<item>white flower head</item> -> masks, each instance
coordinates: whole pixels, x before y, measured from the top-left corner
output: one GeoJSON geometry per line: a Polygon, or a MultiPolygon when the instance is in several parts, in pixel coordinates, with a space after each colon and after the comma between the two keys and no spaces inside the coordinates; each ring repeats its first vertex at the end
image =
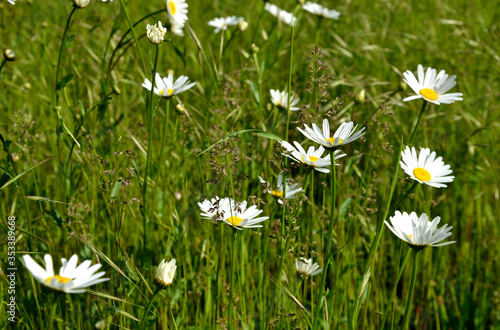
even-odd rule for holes
{"type": "Polygon", "coordinates": [[[241,20],[238,24],[238,29],[243,32],[244,31],[246,31],[249,25],[245,20],[241,20]]]}
{"type": "Polygon", "coordinates": [[[169,262],[165,262],[165,259],[163,259],[157,269],[155,274],[154,279],[155,284],[164,288],[165,288],[171,285],[177,268],[175,259],[173,259],[169,262]]]}
{"type": "Polygon", "coordinates": [[[186,20],[187,22],[188,16],[187,18],[188,10],[188,5],[185,0],[166,0],[166,5],[168,12],[169,16],[172,20],[177,22],[180,26],[184,27],[186,20]]]}
{"type": "MultiPolygon", "coordinates": [[[[169,98],[177,94],[179,94],[193,87],[196,83],[190,83],[189,78],[185,76],[181,76],[174,82],[171,72],[167,77],[163,78],[156,72],[156,76],[155,80],[156,86],[154,89],[155,94],[162,97],[169,98]]],[[[142,86],[148,90],[151,90],[153,84],[146,78],[142,86]]]]}
{"type": "Polygon", "coordinates": [[[412,89],[417,94],[406,98],[402,101],[408,101],[422,98],[427,101],[438,105],[442,104],[450,104],[456,101],[462,101],[463,93],[454,93],[444,94],[456,85],[456,76],[454,75],[450,77],[443,69],[437,75],[437,70],[429,67],[425,73],[423,67],[420,63],[418,66],[418,80],[411,71],[404,72],[404,80],[412,89]]]}
{"type": "Polygon", "coordinates": [[[427,214],[423,213],[420,217],[414,212],[410,214],[404,212],[396,211],[394,216],[390,218],[390,225],[387,221],[383,221],[395,235],[413,247],[440,246],[448,245],[456,242],[452,241],[442,243],[438,243],[452,235],[451,230],[453,227],[446,224],[437,230],[437,227],[440,221],[440,217],[436,217],[431,221],[429,221],[427,214]]]}
{"type": "Polygon", "coordinates": [[[152,25],[147,24],[147,36],[150,42],[157,45],[162,43],[164,40],[165,35],[167,31],[166,27],[162,27],[162,23],[160,21],[156,24],[152,25]]]}
{"type": "Polygon", "coordinates": [[[331,10],[316,3],[308,1],[301,8],[313,14],[327,18],[332,19],[339,19],[340,14],[341,13],[335,10],[331,10]]]}
{"type": "Polygon", "coordinates": [[[272,15],[275,16],[278,20],[292,26],[295,26],[297,22],[297,18],[291,13],[288,12],[281,9],[275,5],[268,2],[267,1],[264,8],[267,11],[272,15]]]}
{"type": "Polygon", "coordinates": [[[211,199],[211,200],[206,199],[202,202],[199,202],[198,205],[202,211],[201,216],[203,219],[222,220],[218,210],[231,200],[232,202],[233,200],[227,197],[220,199],[217,195],[216,197],[211,199]]]}
{"type": "Polygon", "coordinates": [[[255,228],[262,227],[262,225],[258,224],[268,219],[270,217],[256,217],[264,211],[258,210],[256,205],[253,205],[247,208],[247,201],[240,202],[236,202],[231,199],[225,199],[218,209],[218,212],[221,217],[222,221],[234,228],[240,230],[243,228],[255,228]]]}
{"type": "Polygon", "coordinates": [[[25,266],[31,273],[36,280],[42,284],[54,290],[61,291],[67,293],[84,293],[89,286],[109,280],[109,278],[101,278],[106,272],[94,273],[103,265],[99,264],[91,265],[91,260],[86,260],[77,267],[78,257],[76,254],[71,257],[69,261],[64,258],[61,259],[62,266],[57,276],[54,272],[53,263],[51,255],[47,254],[44,256],[45,264],[45,269],[35,262],[31,256],[27,255],[23,255],[23,261],[25,266]]]}
{"type": "MultiPolygon", "coordinates": [[[[265,190],[273,196],[277,198],[278,203],[283,204],[282,200],[284,192],[283,187],[283,183],[282,174],[279,174],[278,178],[277,187],[276,189],[272,189],[272,185],[259,176],[261,184],[265,185],[265,190]]],[[[298,188],[298,183],[294,183],[292,184],[290,179],[286,179],[287,182],[285,186],[285,199],[294,199],[297,193],[301,192],[303,188],[298,188]]]]}
{"type": "Polygon", "coordinates": [[[245,21],[243,17],[231,16],[227,17],[226,17],[216,18],[208,22],[209,27],[210,26],[215,27],[215,29],[214,33],[218,33],[222,30],[226,30],[229,26],[235,26],[239,24],[240,22],[245,21]]]}
{"type": "Polygon", "coordinates": [[[311,259],[300,258],[295,260],[296,268],[298,274],[303,277],[307,277],[314,276],[322,272],[323,270],[324,269],[320,269],[318,264],[316,263],[313,264],[311,259]]]}
{"type": "Polygon", "coordinates": [[[173,35],[183,37],[184,35],[184,30],[183,32],[184,25],[178,23],[174,20],[171,20],[171,31],[173,35]]]}
{"type": "Polygon", "coordinates": [[[430,186],[438,188],[447,187],[444,183],[453,182],[455,176],[449,176],[452,172],[449,165],[445,165],[441,157],[436,158],[436,152],[431,152],[429,148],[424,148],[420,150],[420,154],[417,154],[416,148],[407,146],[401,155],[402,159],[400,163],[401,167],[412,179],[430,186]]]}
{"type": "MultiPolygon", "coordinates": [[[[288,106],[288,93],[284,91],[280,91],[271,89],[270,91],[271,95],[271,100],[274,105],[281,109],[286,110],[288,106]]],[[[295,106],[299,102],[300,98],[295,98],[292,93],[290,97],[290,111],[296,111],[300,110],[300,108],[295,106]]]]}
{"type": "Polygon", "coordinates": [[[358,125],[354,126],[354,122],[343,122],[340,126],[335,132],[331,138],[330,133],[330,126],[328,120],[324,118],[323,123],[323,132],[314,122],[312,125],[312,129],[305,124],[305,129],[297,128],[301,133],[309,139],[323,146],[328,149],[336,147],[347,144],[354,141],[358,139],[365,134],[364,127],[356,132],[358,125]]]}
{"type": "Polygon", "coordinates": [[[89,4],[90,0],[74,0],[74,5],[75,7],[80,9],[85,7],[89,4]]]}
{"type": "MultiPolygon", "coordinates": [[[[321,158],[325,150],[321,145],[316,151],[315,148],[311,146],[306,152],[303,148],[298,142],[294,141],[295,147],[289,143],[285,141],[279,141],[280,144],[286,149],[288,153],[283,153],[284,156],[288,157],[297,162],[311,167],[320,172],[326,173],[330,172],[329,168],[331,165],[330,154],[323,158],[321,158]]],[[[334,155],[336,160],[347,155],[345,154],[341,154],[341,150],[335,150],[334,155]]]]}

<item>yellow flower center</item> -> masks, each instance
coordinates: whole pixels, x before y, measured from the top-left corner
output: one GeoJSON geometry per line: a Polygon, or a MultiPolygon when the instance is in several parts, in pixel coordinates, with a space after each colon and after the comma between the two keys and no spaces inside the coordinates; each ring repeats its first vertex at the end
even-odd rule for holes
{"type": "Polygon", "coordinates": [[[283,192],[282,191],[272,190],[271,195],[272,193],[272,196],[280,198],[283,196],[283,192]]]}
{"type": "Polygon", "coordinates": [[[419,92],[419,94],[426,98],[426,99],[431,100],[433,101],[437,99],[438,97],[437,93],[434,90],[426,88],[425,89],[421,89],[419,92]]]}
{"type": "Polygon", "coordinates": [[[173,93],[173,89],[167,89],[167,92],[169,96],[173,93]]]}
{"type": "MultiPolygon", "coordinates": [[[[336,138],[328,138],[323,141],[328,141],[333,145],[335,145],[335,142],[336,138]]],[[[339,141],[337,145],[339,145],[343,143],[343,140],[341,139],[339,139],[339,141]]]]}
{"type": "Polygon", "coordinates": [[[280,106],[280,102],[278,101],[276,101],[276,106],[280,107],[278,106],[280,106]]]}
{"type": "Polygon", "coordinates": [[[173,1],[169,1],[168,5],[171,13],[173,15],[177,14],[176,13],[176,7],[174,2],[173,1]]]}
{"type": "Polygon", "coordinates": [[[412,240],[412,235],[410,235],[412,234],[408,235],[411,240],[412,240]]]}
{"type": "Polygon", "coordinates": [[[45,281],[49,284],[50,284],[52,279],[54,278],[59,282],[63,283],[64,284],[72,280],[70,278],[66,278],[59,275],[55,275],[55,276],[48,277],[45,281]]]}
{"type": "MultiPolygon", "coordinates": [[[[310,161],[314,163],[315,162],[320,158],[318,157],[312,156],[308,156],[310,161]]],[[[305,161],[304,156],[301,157],[304,162],[306,162],[306,159],[305,161]]]]}
{"type": "Polygon", "coordinates": [[[234,216],[233,216],[229,218],[228,217],[227,222],[228,222],[234,226],[238,226],[243,220],[242,218],[234,216]]]}
{"type": "Polygon", "coordinates": [[[429,181],[431,180],[431,176],[429,172],[423,168],[415,168],[413,171],[414,176],[419,180],[422,181],[429,181]]]}
{"type": "Polygon", "coordinates": [[[159,93],[161,95],[165,94],[164,93],[164,90],[160,90],[159,93]]]}

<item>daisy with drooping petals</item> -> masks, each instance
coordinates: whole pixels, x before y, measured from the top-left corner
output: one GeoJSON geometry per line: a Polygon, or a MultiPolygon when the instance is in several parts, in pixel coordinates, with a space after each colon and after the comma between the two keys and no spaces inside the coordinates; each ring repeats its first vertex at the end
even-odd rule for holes
{"type": "Polygon", "coordinates": [[[162,27],[162,23],[160,21],[156,24],[152,25],[147,24],[147,35],[148,39],[151,43],[156,45],[160,44],[164,41],[164,37],[167,31],[166,27],[162,27]],[[158,28],[157,26],[158,23],[158,28]]]}
{"type": "Polygon", "coordinates": [[[437,227],[440,221],[440,217],[436,217],[430,222],[427,215],[425,212],[419,217],[414,211],[409,214],[405,212],[396,211],[394,216],[390,218],[390,225],[387,221],[383,221],[395,235],[413,247],[421,247],[432,246],[437,247],[457,243],[453,241],[438,243],[452,235],[451,230],[453,227],[446,224],[437,230],[437,227]]]}
{"type": "Polygon", "coordinates": [[[358,125],[354,126],[354,122],[343,122],[333,135],[333,137],[330,137],[330,126],[328,120],[324,118],[323,123],[323,132],[314,122],[312,125],[312,129],[305,124],[305,130],[298,128],[301,133],[309,139],[323,146],[328,149],[336,147],[340,145],[344,145],[354,141],[358,139],[365,134],[364,127],[355,133],[358,125]]]}
{"type": "MultiPolygon", "coordinates": [[[[167,77],[163,78],[156,72],[156,76],[155,80],[156,84],[156,88],[154,88],[154,93],[162,97],[169,98],[177,94],[179,94],[193,87],[196,83],[190,83],[189,78],[185,76],[180,76],[174,83],[173,76],[170,72],[167,77]]],[[[151,90],[152,84],[150,80],[146,79],[142,85],[142,86],[148,90],[151,90]]]]}
{"type": "Polygon", "coordinates": [[[86,260],[77,267],[78,257],[76,254],[71,257],[69,261],[64,258],[61,259],[62,265],[57,276],[54,272],[53,263],[51,255],[47,254],[44,256],[45,264],[45,269],[35,262],[31,256],[27,255],[23,256],[24,265],[31,273],[36,280],[49,288],[67,293],[84,293],[89,286],[109,280],[109,278],[100,278],[106,273],[104,272],[94,273],[103,265],[99,264],[91,265],[91,260],[86,260]]]}
{"type": "Polygon", "coordinates": [[[258,224],[268,219],[270,217],[256,217],[264,211],[258,210],[256,205],[252,205],[247,209],[247,201],[240,202],[236,202],[231,199],[226,199],[224,203],[218,208],[218,213],[223,221],[227,224],[236,229],[240,230],[243,228],[257,228],[263,226],[258,224]]]}
{"type": "Polygon", "coordinates": [[[437,75],[437,70],[429,67],[425,74],[423,66],[419,63],[418,68],[418,80],[412,72],[408,70],[404,74],[404,80],[413,90],[417,94],[403,99],[404,102],[421,98],[427,101],[438,105],[442,104],[450,104],[456,101],[462,101],[463,93],[456,93],[444,94],[456,85],[456,76],[454,75],[450,77],[443,69],[437,75]]]}
{"type": "MultiPolygon", "coordinates": [[[[326,173],[330,172],[329,168],[331,165],[330,154],[323,158],[321,158],[325,150],[321,145],[316,151],[315,148],[311,146],[306,152],[303,148],[298,142],[294,141],[296,148],[289,143],[285,141],[278,141],[289,153],[283,153],[283,155],[290,158],[295,161],[311,167],[320,172],[326,173]]],[[[346,154],[339,154],[342,152],[339,150],[335,150],[335,160],[346,156],[346,154]]]]}
{"type": "Polygon", "coordinates": [[[221,30],[225,30],[230,26],[235,26],[239,24],[240,22],[244,21],[244,17],[230,16],[228,17],[216,18],[208,22],[209,27],[210,26],[215,27],[215,29],[214,33],[218,34],[221,30]]]}
{"type": "MultiPolygon", "coordinates": [[[[272,185],[259,176],[261,184],[265,185],[265,190],[273,196],[277,198],[278,203],[283,204],[282,198],[284,193],[283,188],[283,181],[282,176],[283,175],[279,174],[278,179],[276,191],[272,189],[272,185]]],[[[287,179],[287,182],[285,186],[285,199],[294,199],[297,193],[301,192],[303,188],[298,188],[298,183],[291,184],[291,180],[287,179]]]]}
{"type": "Polygon", "coordinates": [[[289,25],[294,26],[296,25],[297,19],[293,14],[286,11],[282,10],[278,7],[275,5],[268,2],[266,2],[264,9],[277,18],[278,20],[283,22],[289,25]]]}
{"type": "Polygon", "coordinates": [[[188,12],[188,5],[185,0],[167,0],[166,2],[166,6],[168,11],[169,17],[183,27],[188,18],[187,16],[188,12]]]}
{"type": "MultiPolygon", "coordinates": [[[[288,93],[284,91],[282,92],[275,90],[271,89],[270,91],[271,95],[271,100],[274,105],[281,109],[286,110],[288,106],[288,93]]],[[[299,102],[300,98],[295,98],[292,94],[290,97],[290,111],[297,111],[301,109],[299,107],[295,107],[295,105],[299,102]]]]}
{"type": "Polygon", "coordinates": [[[175,259],[173,259],[169,262],[165,262],[165,259],[163,259],[157,269],[154,277],[154,281],[156,285],[160,287],[165,288],[171,285],[177,268],[175,259]]]}
{"type": "Polygon", "coordinates": [[[449,165],[445,165],[441,157],[436,158],[436,154],[433,150],[432,154],[429,148],[422,148],[419,155],[414,147],[410,149],[408,145],[403,152],[402,150],[402,159],[400,163],[401,167],[412,179],[436,188],[447,187],[444,183],[452,182],[454,180],[454,176],[447,176],[452,173],[449,165]]]}
{"type": "Polygon", "coordinates": [[[313,14],[327,18],[332,19],[338,19],[341,13],[335,10],[331,10],[316,3],[308,1],[301,8],[313,14]]]}
{"type": "Polygon", "coordinates": [[[318,264],[316,263],[313,264],[311,259],[300,258],[295,260],[297,273],[302,277],[309,277],[314,276],[322,272],[323,270],[324,269],[320,269],[318,264]]]}

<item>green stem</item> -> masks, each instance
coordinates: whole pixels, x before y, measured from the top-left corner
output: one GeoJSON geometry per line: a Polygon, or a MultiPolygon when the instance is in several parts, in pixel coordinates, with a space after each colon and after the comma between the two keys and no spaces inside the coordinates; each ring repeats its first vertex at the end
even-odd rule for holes
{"type": "Polygon", "coordinates": [[[63,35],[59,52],[57,65],[56,74],[55,88],[56,94],[56,105],[58,104],[59,96],[58,90],[57,89],[57,85],[59,81],[60,65],[63,51],[63,47],[65,43],[67,32],[69,28],[70,22],[73,15],[77,8],[78,7],[73,7],[73,8],[69,15],[65,28],[63,35]]]}
{"type": "Polygon", "coordinates": [[[145,328],[147,316],[151,306],[156,296],[160,291],[163,288],[160,286],[156,286],[155,290],[152,295],[144,311],[144,313],[140,324],[139,329],[143,329],[145,328]]]}
{"type": "MultiPolygon", "coordinates": [[[[135,33],[133,28],[134,26],[131,21],[129,16],[126,10],[125,5],[123,0],[120,0],[120,4],[124,13],[126,17],[127,22],[132,33],[135,43],[137,49],[143,66],[144,71],[146,72],[146,64],[145,64],[141,49],[139,46],[138,40],[135,33]]],[[[154,87],[154,82],[153,85],[154,87]]]]}
{"type": "Polygon", "coordinates": [[[228,321],[228,328],[232,330],[233,303],[233,289],[234,285],[235,269],[235,260],[236,262],[235,253],[236,248],[235,250],[236,231],[237,229],[232,228],[231,252],[232,256],[231,257],[231,273],[230,286],[229,307],[228,314],[229,312],[228,321]]]}
{"type": "MultiPolygon", "coordinates": [[[[162,141],[159,158],[158,160],[160,165],[163,161],[163,157],[162,159],[163,154],[166,136],[166,132],[169,124],[170,108],[170,98],[167,98],[165,121],[163,130],[162,141]]],[[[159,167],[158,170],[158,174],[160,170],[160,168],[159,167]]]]}
{"type": "Polygon", "coordinates": [[[2,69],[7,61],[5,58],[0,65],[0,73],[2,69]]]}
{"type": "Polygon", "coordinates": [[[414,249],[413,267],[412,276],[411,280],[410,289],[406,306],[403,323],[403,329],[407,329],[408,325],[408,319],[411,307],[414,291],[415,283],[417,272],[419,256],[421,250],[414,249]]]}
{"type": "Polygon", "coordinates": [[[384,329],[385,324],[391,304],[392,300],[397,289],[398,284],[405,268],[406,264],[408,261],[410,257],[411,251],[411,249],[409,249],[402,264],[398,274],[392,290],[385,310],[383,319],[381,324],[380,329],[384,329]]]}
{"type": "Polygon", "coordinates": [[[148,112],[148,148],[144,180],[143,193],[143,207],[144,205],[143,213],[143,249],[146,249],[147,232],[146,228],[148,220],[147,203],[146,199],[147,195],[147,190],[148,182],[150,167],[150,161],[152,154],[152,139],[153,131],[152,133],[153,124],[153,103],[154,89],[156,76],[156,72],[158,57],[159,49],[158,45],[155,45],[155,60],[152,75],[152,85],[150,93],[150,100],[148,112]]]}
{"type": "Polygon", "coordinates": [[[411,144],[414,138],[419,125],[424,112],[427,104],[428,102],[425,100],[423,100],[423,102],[419,116],[416,124],[414,128],[409,141],[408,144],[411,144]]]}

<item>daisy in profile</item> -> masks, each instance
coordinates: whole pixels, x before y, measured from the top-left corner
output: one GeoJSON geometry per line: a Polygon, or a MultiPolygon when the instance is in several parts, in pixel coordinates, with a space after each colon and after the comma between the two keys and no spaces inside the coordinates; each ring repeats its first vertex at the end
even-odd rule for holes
{"type": "MultiPolygon", "coordinates": [[[[155,80],[156,84],[156,88],[154,88],[154,93],[162,97],[169,98],[177,94],[179,94],[193,87],[196,83],[190,83],[189,78],[185,76],[181,76],[174,82],[171,72],[167,77],[163,78],[156,72],[156,76],[155,80]]],[[[142,86],[148,90],[151,90],[152,84],[150,80],[146,79],[142,85],[142,86]]]]}
{"type": "Polygon", "coordinates": [[[24,265],[31,273],[36,280],[42,284],[54,290],[61,291],[67,293],[84,293],[89,286],[109,280],[109,278],[100,278],[106,273],[104,272],[94,273],[103,265],[99,264],[91,265],[91,260],[87,260],[83,262],[77,267],[78,257],[76,254],[71,257],[69,261],[64,258],[61,259],[62,266],[57,276],[54,272],[53,263],[51,255],[47,254],[44,256],[45,264],[45,269],[33,260],[31,256],[27,255],[23,256],[24,265]]]}
{"type": "Polygon", "coordinates": [[[176,22],[175,20],[171,20],[171,31],[173,35],[182,37],[184,36],[184,32],[183,29],[184,25],[182,25],[176,22]]]}
{"type": "Polygon", "coordinates": [[[387,221],[383,221],[395,235],[413,247],[422,248],[428,246],[438,247],[455,243],[455,241],[451,241],[440,243],[443,240],[452,235],[451,230],[453,227],[446,224],[437,230],[437,227],[440,222],[440,217],[436,217],[431,222],[426,214],[424,213],[419,217],[414,211],[409,214],[405,212],[396,211],[394,216],[390,218],[390,225],[387,221]]]}
{"type": "Polygon", "coordinates": [[[216,197],[211,199],[211,200],[206,199],[202,202],[199,202],[198,205],[202,211],[201,216],[201,217],[205,219],[209,219],[220,220],[220,216],[219,218],[218,215],[219,208],[224,208],[226,204],[233,200],[229,198],[225,198],[221,199],[217,196],[216,197]]]}
{"type": "Polygon", "coordinates": [[[294,26],[296,25],[297,19],[293,14],[286,11],[282,10],[278,7],[275,5],[268,2],[267,1],[264,8],[267,11],[272,15],[275,16],[278,20],[283,22],[289,25],[294,26]]]}
{"type": "Polygon", "coordinates": [[[214,33],[218,33],[222,30],[226,30],[230,26],[235,26],[239,24],[240,22],[244,21],[244,17],[230,16],[228,17],[216,18],[208,22],[209,27],[210,26],[215,27],[215,29],[214,33]]]}
{"type": "Polygon", "coordinates": [[[147,36],[150,42],[157,45],[162,43],[164,40],[165,35],[167,31],[167,29],[163,27],[162,28],[162,24],[160,21],[156,24],[152,25],[147,24],[147,36]],[[158,23],[158,28],[157,26],[158,23]]]}
{"type": "Polygon", "coordinates": [[[185,0],[168,0],[166,1],[166,5],[168,12],[169,16],[172,20],[177,22],[180,26],[184,27],[186,20],[187,22],[188,16],[187,18],[188,10],[188,5],[185,0]]]}
{"type": "MultiPolygon", "coordinates": [[[[315,148],[311,146],[306,152],[303,148],[298,142],[294,141],[295,147],[289,143],[285,141],[278,141],[289,153],[283,153],[283,155],[297,162],[313,168],[319,172],[328,173],[330,172],[329,168],[331,165],[330,154],[323,158],[321,158],[325,150],[321,145],[316,151],[315,148]]],[[[342,152],[339,150],[335,150],[335,160],[346,156],[346,154],[339,154],[342,152]]]]}
{"type": "MultiPolygon", "coordinates": [[[[272,185],[259,176],[260,181],[265,187],[265,191],[269,193],[277,199],[278,203],[283,204],[282,198],[284,193],[283,188],[283,181],[282,176],[280,173],[278,177],[277,188],[272,190],[272,185]]],[[[298,188],[298,183],[291,184],[291,180],[287,179],[287,182],[285,186],[285,199],[294,199],[297,193],[301,192],[303,188],[298,188]]]]}
{"type": "Polygon", "coordinates": [[[456,76],[454,75],[450,77],[443,69],[437,74],[436,69],[429,67],[425,73],[423,67],[420,63],[418,66],[418,80],[411,71],[406,71],[404,74],[404,80],[413,90],[417,94],[403,99],[404,102],[422,98],[427,101],[438,105],[442,104],[450,104],[456,101],[462,101],[463,93],[453,93],[445,94],[456,85],[456,76]]]}
{"type": "Polygon", "coordinates": [[[341,13],[335,10],[331,10],[316,3],[308,1],[301,8],[313,14],[327,18],[332,19],[339,19],[340,14],[341,13]]]}
{"type": "Polygon", "coordinates": [[[257,217],[264,211],[258,210],[256,205],[253,205],[247,208],[247,201],[240,202],[236,202],[230,199],[226,199],[226,201],[219,207],[218,212],[220,216],[222,221],[234,228],[240,230],[243,228],[255,228],[262,227],[262,225],[258,224],[268,219],[270,217],[257,217]]]}
{"type": "Polygon", "coordinates": [[[327,149],[333,148],[338,146],[347,144],[354,141],[358,139],[365,134],[364,127],[356,132],[358,125],[354,126],[354,122],[346,122],[342,123],[332,136],[330,136],[330,126],[328,120],[324,118],[323,123],[323,132],[314,122],[312,125],[312,129],[305,124],[305,129],[297,128],[301,133],[309,139],[323,146],[327,149]]]}
{"type": "MultiPolygon", "coordinates": [[[[271,89],[270,91],[271,95],[271,100],[274,105],[279,108],[283,110],[286,110],[288,106],[288,93],[284,91],[283,92],[276,90],[271,89]]],[[[295,98],[292,94],[290,97],[290,111],[297,111],[301,109],[299,107],[295,107],[299,101],[301,99],[297,98],[295,98]]]]}
{"type": "Polygon", "coordinates": [[[320,269],[318,264],[316,263],[313,264],[311,259],[300,258],[295,260],[296,268],[297,273],[302,277],[306,278],[309,277],[314,276],[322,272],[323,270],[324,269],[320,269]]]}
{"type": "Polygon", "coordinates": [[[165,288],[171,285],[173,281],[175,274],[177,266],[176,264],[176,260],[174,259],[168,262],[165,262],[165,259],[163,259],[157,269],[154,277],[154,281],[156,285],[160,287],[165,288]]]}
{"type": "Polygon", "coordinates": [[[413,146],[410,150],[408,145],[402,153],[402,160],[400,164],[402,168],[412,179],[436,188],[447,187],[444,183],[452,182],[454,180],[454,176],[449,176],[452,172],[449,165],[445,165],[441,157],[436,158],[436,152],[431,152],[429,148],[424,148],[420,150],[420,154],[417,154],[416,150],[413,146]]]}

